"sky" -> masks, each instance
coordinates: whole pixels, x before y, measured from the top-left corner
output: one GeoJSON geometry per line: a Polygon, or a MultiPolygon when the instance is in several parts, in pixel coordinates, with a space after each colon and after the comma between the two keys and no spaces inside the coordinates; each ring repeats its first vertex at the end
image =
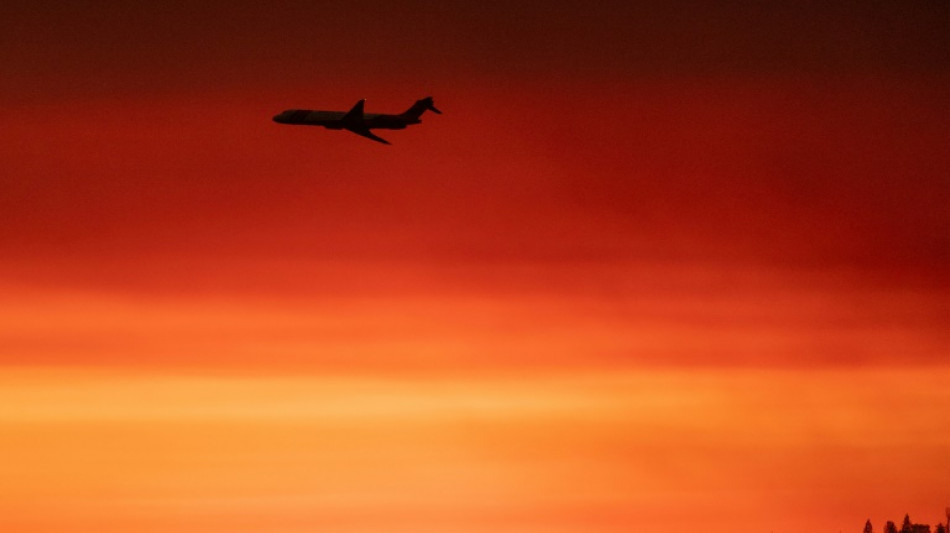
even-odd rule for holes
{"type": "Polygon", "coordinates": [[[0,391],[0,529],[25,532],[582,531],[701,529],[711,532],[847,531],[904,517],[935,525],[949,504],[950,323],[950,6],[945,2],[652,3],[276,2],[5,2],[0,8],[0,391]],[[422,124],[384,134],[388,147],[345,132],[274,124],[270,117],[287,108],[345,110],[365,97],[367,112],[399,112],[429,94],[443,115],[424,114],[422,124]]]}

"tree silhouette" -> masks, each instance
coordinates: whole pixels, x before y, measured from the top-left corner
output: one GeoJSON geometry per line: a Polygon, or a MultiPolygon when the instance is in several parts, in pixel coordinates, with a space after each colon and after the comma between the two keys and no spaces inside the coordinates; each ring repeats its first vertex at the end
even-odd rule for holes
{"type": "Polygon", "coordinates": [[[947,533],[946,528],[943,523],[938,523],[935,529],[934,533],[947,533]]]}
{"type": "Polygon", "coordinates": [[[863,533],[873,533],[873,527],[871,523],[870,519],[868,519],[864,527],[863,533]]]}
{"type": "Polygon", "coordinates": [[[901,529],[901,533],[910,533],[912,530],[912,524],[909,517],[909,514],[905,514],[902,524],[901,529]]]}
{"type": "Polygon", "coordinates": [[[887,521],[884,529],[884,533],[897,533],[897,529],[895,523],[892,521],[887,521]]]}

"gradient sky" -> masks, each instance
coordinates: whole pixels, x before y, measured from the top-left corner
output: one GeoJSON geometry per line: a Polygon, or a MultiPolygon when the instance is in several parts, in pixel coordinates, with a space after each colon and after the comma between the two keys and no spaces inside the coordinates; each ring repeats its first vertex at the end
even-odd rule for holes
{"type": "Polygon", "coordinates": [[[0,6],[0,333],[0,529],[31,532],[552,531],[848,531],[904,516],[935,524],[950,501],[950,328],[950,3],[938,2],[655,3],[472,4],[461,2],[70,2],[9,2],[0,6]],[[381,146],[346,132],[276,125],[269,118],[285,108],[346,109],[365,97],[367,112],[399,112],[427,94],[445,114],[385,136],[394,146],[381,146]]]}

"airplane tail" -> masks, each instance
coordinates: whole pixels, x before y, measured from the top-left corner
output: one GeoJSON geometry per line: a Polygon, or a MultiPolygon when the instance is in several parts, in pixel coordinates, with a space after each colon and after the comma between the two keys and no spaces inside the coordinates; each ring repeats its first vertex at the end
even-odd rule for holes
{"type": "Polygon", "coordinates": [[[434,111],[437,115],[442,113],[434,105],[433,97],[427,97],[417,101],[406,111],[401,116],[414,120],[418,120],[421,115],[427,110],[434,111]]]}

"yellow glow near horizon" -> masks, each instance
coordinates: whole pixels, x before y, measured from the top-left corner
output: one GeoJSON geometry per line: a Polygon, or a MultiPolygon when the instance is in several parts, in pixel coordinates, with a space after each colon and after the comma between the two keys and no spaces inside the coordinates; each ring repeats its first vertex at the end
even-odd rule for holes
{"type": "MultiPolygon", "coordinates": [[[[601,516],[603,530],[620,530],[638,520],[653,528],[684,507],[682,518],[720,520],[750,505],[760,513],[786,501],[810,507],[809,519],[821,518],[827,507],[882,498],[896,490],[939,498],[950,435],[938,429],[950,405],[943,387],[950,375],[946,366],[925,369],[836,371],[746,370],[662,370],[542,375],[524,379],[475,377],[213,377],[74,370],[7,370],[0,374],[0,449],[6,467],[0,486],[3,520],[29,531],[123,530],[175,521],[180,531],[269,531],[268,520],[284,525],[280,530],[332,527],[340,531],[365,531],[387,527],[433,531],[452,517],[468,524],[466,531],[488,531],[494,516],[517,516],[509,524],[537,530],[560,522],[560,531],[589,530],[592,517],[601,516]],[[61,514],[49,517],[40,509],[53,500],[61,514]],[[917,487],[905,486],[908,475],[917,481],[917,487]]],[[[768,516],[755,516],[753,524],[767,523],[768,516]]]]}
{"type": "Polygon", "coordinates": [[[922,519],[945,506],[950,436],[945,430],[950,401],[940,294],[876,291],[831,283],[818,287],[760,273],[752,288],[710,283],[702,294],[641,290],[599,296],[581,291],[482,294],[461,287],[451,295],[395,291],[376,297],[224,294],[204,297],[10,290],[0,315],[0,458],[0,530],[36,533],[102,532],[261,533],[311,531],[360,532],[574,532],[687,529],[703,523],[709,533],[811,530],[833,524],[864,524],[869,508],[880,512],[874,522],[910,514],[922,519]]]}

